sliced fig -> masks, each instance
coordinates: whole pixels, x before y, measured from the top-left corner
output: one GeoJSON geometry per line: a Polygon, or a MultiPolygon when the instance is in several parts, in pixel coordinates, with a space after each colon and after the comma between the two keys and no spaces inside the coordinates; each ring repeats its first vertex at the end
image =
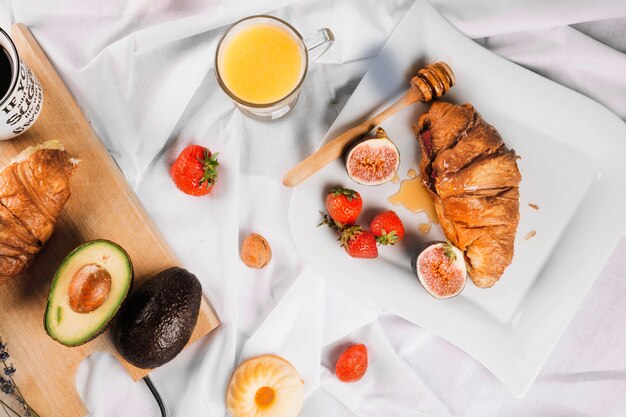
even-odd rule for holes
{"type": "Polygon", "coordinates": [[[374,136],[363,139],[354,144],[348,151],[346,155],[346,166],[347,172],[351,179],[360,184],[367,185],[379,185],[390,181],[396,174],[398,170],[400,162],[400,155],[398,150],[394,143],[388,138],[386,133],[380,126],[376,131],[374,136]]]}
{"type": "Polygon", "coordinates": [[[446,242],[435,241],[425,243],[420,251],[412,258],[412,268],[421,283],[429,294],[438,299],[445,299],[453,297],[457,295],[464,289],[467,279],[467,271],[463,253],[462,251],[450,243],[446,242]]]}

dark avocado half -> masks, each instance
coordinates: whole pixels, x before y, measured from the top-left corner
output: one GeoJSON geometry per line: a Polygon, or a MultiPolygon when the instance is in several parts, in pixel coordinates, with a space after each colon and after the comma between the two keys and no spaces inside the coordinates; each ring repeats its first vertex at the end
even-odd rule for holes
{"type": "Polygon", "coordinates": [[[57,270],[52,282],[44,317],[44,326],[49,336],[65,346],[76,346],[84,344],[97,336],[106,329],[124,301],[133,284],[133,267],[130,258],[124,249],[117,244],[107,240],[95,240],[84,243],[68,254],[57,270]]]}
{"type": "Polygon", "coordinates": [[[115,338],[117,348],[122,357],[130,363],[142,369],[156,368],[170,361],[180,353],[188,342],[194,330],[198,317],[202,295],[201,285],[197,277],[183,268],[173,267],[160,272],[135,291],[121,310],[117,323],[115,338]]]}

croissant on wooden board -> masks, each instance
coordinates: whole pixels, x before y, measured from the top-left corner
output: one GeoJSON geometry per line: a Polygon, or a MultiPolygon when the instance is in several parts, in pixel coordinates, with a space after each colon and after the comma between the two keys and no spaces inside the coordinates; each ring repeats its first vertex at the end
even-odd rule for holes
{"type": "Polygon", "coordinates": [[[429,191],[446,238],[465,253],[470,278],[478,287],[485,288],[494,286],[511,262],[514,254],[514,242],[519,219],[519,184],[522,178],[517,166],[517,157],[514,151],[508,149],[495,128],[485,122],[470,104],[456,105],[444,102],[434,102],[429,111],[420,116],[416,130],[421,150],[420,172],[423,183],[429,191]]]}
{"type": "Polygon", "coordinates": [[[20,273],[25,270],[53,233],[57,221],[63,208],[70,196],[70,186],[69,179],[73,172],[76,162],[65,151],[61,143],[57,141],[48,141],[39,146],[26,149],[9,165],[0,172],[0,282],[20,273]]]}

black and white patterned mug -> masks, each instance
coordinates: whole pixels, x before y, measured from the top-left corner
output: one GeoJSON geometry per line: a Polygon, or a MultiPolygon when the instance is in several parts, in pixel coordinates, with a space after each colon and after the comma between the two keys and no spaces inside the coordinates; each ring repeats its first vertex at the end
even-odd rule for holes
{"type": "Polygon", "coordinates": [[[25,63],[21,61],[14,43],[6,32],[0,28],[0,140],[10,139],[29,129],[34,123],[40,114],[43,104],[43,92],[40,82],[25,63]]]}

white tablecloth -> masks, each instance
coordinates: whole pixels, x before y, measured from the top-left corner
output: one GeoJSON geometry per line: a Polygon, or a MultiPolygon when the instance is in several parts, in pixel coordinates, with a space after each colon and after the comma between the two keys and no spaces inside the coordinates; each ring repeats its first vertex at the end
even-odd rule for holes
{"type": "MultiPolygon", "coordinates": [[[[287,0],[112,0],[101,2],[74,0],[7,0],[14,20],[27,23],[184,265],[201,279],[205,293],[224,322],[218,330],[151,375],[175,417],[224,416],[224,386],[238,358],[271,351],[291,360],[305,379],[307,396],[302,416],[346,417],[403,416],[625,416],[626,407],[626,240],[622,240],[581,308],[525,399],[516,399],[478,362],[447,342],[363,300],[333,287],[303,264],[288,229],[287,212],[291,192],[280,184],[283,172],[315,149],[374,57],[412,2],[408,0],[304,0],[293,3],[287,0]],[[242,16],[269,11],[294,23],[304,34],[321,27],[330,27],[338,38],[330,52],[312,66],[296,109],[287,118],[268,124],[244,118],[219,90],[212,69],[215,46],[226,25],[242,16]],[[183,195],[171,184],[167,168],[179,151],[190,143],[203,144],[220,153],[220,178],[212,196],[199,199],[183,195]],[[351,385],[339,383],[332,373],[337,350],[350,341],[364,342],[370,350],[370,377],[351,385]],[[244,268],[239,260],[239,241],[252,230],[266,236],[275,254],[269,267],[258,272],[244,268]]],[[[599,101],[626,120],[626,4],[623,0],[437,1],[433,3],[459,29],[492,51],[599,101]]],[[[144,384],[134,384],[112,357],[100,353],[82,363],[75,382],[93,417],[154,416],[158,411],[144,384]]]]}

